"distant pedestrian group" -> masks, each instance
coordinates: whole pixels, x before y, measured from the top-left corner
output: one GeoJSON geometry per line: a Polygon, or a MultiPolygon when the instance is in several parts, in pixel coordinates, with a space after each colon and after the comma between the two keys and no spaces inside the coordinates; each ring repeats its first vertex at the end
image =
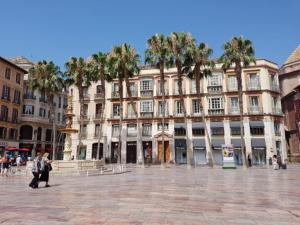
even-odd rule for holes
{"type": "Polygon", "coordinates": [[[30,183],[29,186],[34,189],[38,188],[40,182],[46,182],[45,187],[50,187],[49,183],[48,185],[49,179],[49,173],[52,169],[51,162],[52,161],[48,160],[48,153],[46,153],[42,156],[40,152],[38,152],[33,162],[32,169],[33,178],[30,183]]]}
{"type": "Polygon", "coordinates": [[[278,155],[273,155],[272,162],[273,168],[274,170],[278,170],[278,169],[282,168],[282,162],[281,157],[280,155],[276,156],[278,155]]]}

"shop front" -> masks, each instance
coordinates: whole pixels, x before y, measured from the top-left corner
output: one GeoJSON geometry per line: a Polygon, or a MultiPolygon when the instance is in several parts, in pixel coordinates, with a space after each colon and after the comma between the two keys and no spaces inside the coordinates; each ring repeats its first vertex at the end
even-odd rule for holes
{"type": "Polygon", "coordinates": [[[126,163],[136,163],[137,159],[137,145],[135,141],[133,142],[127,142],[126,149],[126,163]]]}
{"type": "Polygon", "coordinates": [[[193,144],[194,162],[195,166],[199,165],[203,165],[207,164],[206,155],[206,146],[205,139],[195,139],[194,141],[193,139],[193,144]]]}
{"type": "Polygon", "coordinates": [[[92,159],[96,159],[99,160],[103,158],[103,143],[100,143],[99,154],[98,153],[98,143],[93,143],[92,146],[92,159]],[[98,154],[98,158],[97,156],[98,154]]]}
{"type": "Polygon", "coordinates": [[[242,165],[243,163],[242,157],[241,144],[241,140],[240,138],[238,139],[231,139],[231,144],[233,145],[234,151],[234,156],[235,164],[238,165],[242,165]]]}
{"type": "Polygon", "coordinates": [[[252,165],[266,165],[266,146],[265,139],[263,138],[253,138],[252,140],[251,138],[252,156],[252,165]]]}
{"type": "Polygon", "coordinates": [[[175,160],[177,164],[186,164],[187,162],[186,140],[184,139],[175,139],[175,160]]]}
{"type": "Polygon", "coordinates": [[[225,140],[223,139],[212,139],[212,150],[216,165],[223,165],[222,148],[222,146],[225,142],[225,140]]]}

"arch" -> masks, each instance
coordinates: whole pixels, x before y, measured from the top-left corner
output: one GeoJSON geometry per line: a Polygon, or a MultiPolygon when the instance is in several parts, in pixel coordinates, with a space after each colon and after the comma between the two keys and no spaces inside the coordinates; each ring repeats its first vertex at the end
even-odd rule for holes
{"type": "Polygon", "coordinates": [[[20,139],[25,140],[32,140],[33,132],[33,127],[29,125],[22,125],[20,129],[20,139]]]}

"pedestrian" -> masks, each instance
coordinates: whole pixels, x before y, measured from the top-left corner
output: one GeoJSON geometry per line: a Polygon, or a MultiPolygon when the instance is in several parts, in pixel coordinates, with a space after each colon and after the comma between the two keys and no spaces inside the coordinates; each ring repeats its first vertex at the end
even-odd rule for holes
{"type": "Polygon", "coordinates": [[[252,163],[250,154],[248,154],[248,166],[251,167],[252,165],[252,163]]]}
{"type": "Polygon", "coordinates": [[[277,157],[278,169],[281,169],[282,167],[282,160],[280,155],[277,155],[277,157]]]}
{"type": "Polygon", "coordinates": [[[19,154],[16,160],[17,167],[17,171],[21,171],[20,167],[21,165],[22,159],[20,155],[19,154]]]}
{"type": "Polygon", "coordinates": [[[38,152],[36,157],[35,158],[33,162],[32,170],[33,178],[30,184],[29,185],[32,189],[38,188],[39,178],[41,171],[43,171],[44,167],[44,163],[42,159],[41,154],[42,153],[38,152]]]}
{"type": "Polygon", "coordinates": [[[3,155],[5,156],[1,159],[2,168],[1,166],[1,175],[3,176],[5,176],[3,175],[8,176],[9,163],[9,159],[8,159],[7,155],[3,155]]]}
{"type": "Polygon", "coordinates": [[[40,182],[46,182],[45,187],[50,187],[49,183],[48,185],[49,179],[49,172],[52,170],[51,161],[48,159],[49,153],[45,153],[42,158],[42,160],[44,163],[44,169],[41,173],[41,175],[39,179],[40,182]]]}
{"type": "Polygon", "coordinates": [[[273,155],[272,164],[273,164],[273,168],[274,170],[278,170],[278,164],[277,159],[277,155],[273,155]]]}

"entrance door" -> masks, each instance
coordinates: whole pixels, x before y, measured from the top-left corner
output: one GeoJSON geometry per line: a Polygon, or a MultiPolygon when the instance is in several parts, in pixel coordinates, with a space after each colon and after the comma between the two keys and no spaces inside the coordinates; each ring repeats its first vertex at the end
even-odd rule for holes
{"type": "Polygon", "coordinates": [[[205,165],[207,163],[206,160],[206,152],[204,148],[204,150],[200,149],[195,149],[194,147],[194,161],[196,165],[205,165]]]}
{"type": "Polygon", "coordinates": [[[137,149],[136,142],[127,142],[126,157],[126,163],[136,163],[137,155],[137,149]]]}
{"type": "MultiPolygon", "coordinates": [[[[170,150],[169,141],[164,141],[164,158],[165,162],[171,161],[170,160],[170,150]]],[[[162,141],[158,141],[158,160],[161,161],[162,155],[162,141]]]]}

